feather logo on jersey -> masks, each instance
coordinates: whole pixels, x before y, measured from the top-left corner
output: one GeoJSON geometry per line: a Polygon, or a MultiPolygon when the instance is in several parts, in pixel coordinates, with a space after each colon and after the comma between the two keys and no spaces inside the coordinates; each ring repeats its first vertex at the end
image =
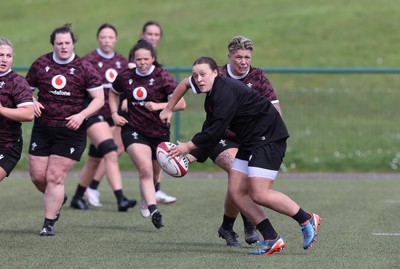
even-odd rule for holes
{"type": "Polygon", "coordinates": [[[118,74],[116,70],[112,68],[110,68],[106,70],[105,75],[106,78],[108,82],[112,83],[116,79],[117,75],[118,74]]]}
{"type": "Polygon", "coordinates": [[[52,82],[51,83],[54,88],[59,90],[60,89],[64,88],[66,84],[66,78],[62,75],[57,75],[52,78],[52,82]]]}
{"type": "Polygon", "coordinates": [[[147,97],[147,90],[145,88],[141,87],[138,87],[133,90],[133,96],[136,100],[141,101],[145,100],[147,97]]]}

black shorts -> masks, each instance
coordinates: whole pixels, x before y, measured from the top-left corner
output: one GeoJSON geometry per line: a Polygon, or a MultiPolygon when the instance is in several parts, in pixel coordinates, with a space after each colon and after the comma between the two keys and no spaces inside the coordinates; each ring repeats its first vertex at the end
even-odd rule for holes
{"type": "Polygon", "coordinates": [[[267,144],[259,146],[253,150],[249,151],[239,148],[238,152],[235,158],[241,160],[248,162],[248,167],[254,167],[264,169],[277,171],[279,170],[284,158],[286,149],[286,139],[282,139],[282,140],[271,142],[267,144]]]}
{"type": "Polygon", "coordinates": [[[131,126],[126,124],[126,125],[122,127],[121,131],[121,135],[122,141],[124,145],[126,151],[127,147],[134,143],[138,143],[148,145],[151,149],[152,155],[152,159],[156,161],[156,149],[158,145],[162,142],[169,142],[170,140],[170,136],[171,135],[167,134],[161,137],[150,137],[142,135],[132,127],[131,126]]]}
{"type": "Polygon", "coordinates": [[[31,140],[29,148],[29,154],[36,156],[44,156],[57,155],[61,156],[78,161],[79,161],[86,147],[87,138],[86,135],[86,129],[83,127],[77,130],[71,130],[67,128],[61,127],[51,127],[40,125],[35,123],[32,130],[31,140]]]}
{"type": "Polygon", "coordinates": [[[8,177],[11,172],[16,166],[21,157],[23,143],[21,138],[19,143],[14,143],[14,145],[12,148],[4,147],[0,147],[0,167],[2,167],[6,172],[8,177]]]}
{"type": "Polygon", "coordinates": [[[209,158],[215,163],[216,158],[224,151],[231,148],[238,148],[239,144],[233,141],[225,139],[221,139],[219,143],[215,146],[211,152],[201,149],[197,149],[190,151],[190,154],[197,158],[197,162],[202,163],[206,161],[208,157],[209,158]]]}
{"type": "Polygon", "coordinates": [[[108,123],[110,127],[115,125],[112,119],[113,118],[105,118],[101,115],[90,116],[86,121],[86,128],[88,128],[92,125],[98,122],[106,122],[108,123]]]}

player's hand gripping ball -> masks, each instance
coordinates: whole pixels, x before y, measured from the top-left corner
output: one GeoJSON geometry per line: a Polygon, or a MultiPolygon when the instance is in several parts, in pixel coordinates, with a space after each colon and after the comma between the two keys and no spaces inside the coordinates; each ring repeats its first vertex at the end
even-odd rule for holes
{"type": "Polygon", "coordinates": [[[160,166],[165,172],[171,176],[176,177],[183,177],[188,172],[189,166],[189,161],[187,157],[185,155],[177,157],[173,157],[169,156],[168,151],[169,148],[176,146],[174,143],[168,142],[161,142],[157,147],[156,152],[156,156],[160,166]]]}

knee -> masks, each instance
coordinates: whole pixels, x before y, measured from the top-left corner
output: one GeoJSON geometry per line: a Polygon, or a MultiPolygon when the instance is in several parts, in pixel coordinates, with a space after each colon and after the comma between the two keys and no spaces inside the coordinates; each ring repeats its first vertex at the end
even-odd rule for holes
{"type": "Polygon", "coordinates": [[[236,204],[239,200],[240,202],[241,196],[239,192],[239,189],[233,186],[229,186],[228,188],[228,192],[227,193],[226,198],[225,198],[228,203],[232,202],[236,202],[236,204]]]}
{"type": "Polygon", "coordinates": [[[110,155],[109,153],[114,153],[116,157],[117,155],[117,151],[118,147],[115,143],[113,139],[109,139],[100,143],[97,147],[98,152],[103,156],[110,155]]]}
{"type": "Polygon", "coordinates": [[[251,191],[250,194],[251,199],[257,204],[261,204],[262,203],[264,204],[266,201],[267,195],[265,195],[265,193],[257,191],[251,191]]]}
{"type": "Polygon", "coordinates": [[[105,154],[103,158],[107,161],[116,162],[118,162],[118,153],[116,151],[112,151],[110,152],[106,154],[105,154]]]}

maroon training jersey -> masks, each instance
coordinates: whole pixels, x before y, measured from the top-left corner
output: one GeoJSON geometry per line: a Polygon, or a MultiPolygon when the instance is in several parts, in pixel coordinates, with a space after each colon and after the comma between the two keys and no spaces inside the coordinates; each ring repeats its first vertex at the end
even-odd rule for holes
{"type": "Polygon", "coordinates": [[[248,86],[260,92],[261,96],[265,96],[270,101],[273,103],[277,102],[278,100],[277,96],[274,90],[272,85],[267,77],[264,73],[262,69],[256,68],[250,66],[249,72],[243,77],[239,77],[235,76],[231,73],[230,68],[228,71],[228,65],[223,65],[225,66],[220,67],[219,71],[222,76],[229,77],[240,80],[248,86]]]}
{"type": "Polygon", "coordinates": [[[89,62],[75,55],[71,61],[56,61],[53,56],[55,54],[51,52],[40,57],[31,65],[26,78],[30,86],[34,88],[38,88],[38,101],[44,106],[41,117],[35,118],[35,122],[38,122],[46,126],[55,127],[65,127],[67,122],[65,118],[82,111],[87,105],[91,99],[88,93],[89,91],[102,90],[102,82],[99,74],[89,62]]]}
{"type": "MultiPolygon", "coordinates": [[[[14,71],[10,69],[9,71],[0,75],[0,102],[3,107],[11,108],[15,108],[28,105],[33,105],[33,93],[26,80],[21,76],[14,71]]],[[[17,142],[21,140],[22,133],[21,124],[20,122],[12,120],[0,115],[0,147],[13,147],[15,142],[17,142]]]]}
{"type": "Polygon", "coordinates": [[[168,102],[168,98],[174,91],[177,85],[175,78],[165,69],[158,67],[154,67],[154,69],[151,73],[144,76],[138,73],[136,68],[132,69],[127,69],[122,73],[118,75],[112,86],[113,91],[119,94],[126,93],[128,104],[128,121],[131,126],[145,136],[154,137],[160,137],[166,134],[169,134],[169,128],[162,123],[159,117],[160,111],[149,111],[144,107],[145,103],[150,101],[158,103],[164,102],[168,102]]]}
{"type": "Polygon", "coordinates": [[[111,55],[107,55],[103,53],[98,47],[96,50],[91,52],[82,58],[90,62],[93,66],[99,73],[101,75],[104,89],[104,93],[105,101],[104,105],[95,115],[101,115],[106,118],[111,118],[111,113],[110,111],[108,98],[110,89],[112,84],[119,73],[120,73],[128,67],[128,60],[121,54],[115,52],[111,55]]]}

